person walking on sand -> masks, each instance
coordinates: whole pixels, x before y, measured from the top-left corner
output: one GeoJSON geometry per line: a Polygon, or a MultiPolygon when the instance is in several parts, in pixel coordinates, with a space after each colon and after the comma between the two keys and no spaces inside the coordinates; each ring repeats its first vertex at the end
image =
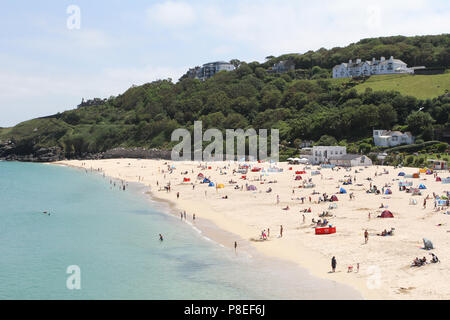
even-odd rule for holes
{"type": "Polygon", "coordinates": [[[335,271],[337,265],[337,262],[335,256],[333,256],[331,261],[332,271],[332,272],[336,272],[335,271]]]}
{"type": "Polygon", "coordinates": [[[369,237],[369,235],[367,229],[366,229],[364,233],[365,243],[366,244],[367,244],[369,237]]]}
{"type": "Polygon", "coordinates": [[[178,200],[180,195],[179,192],[177,192],[177,198],[178,200]]]}
{"type": "Polygon", "coordinates": [[[280,237],[284,236],[283,235],[283,227],[284,226],[280,225],[280,237]]]}
{"type": "Polygon", "coordinates": [[[193,215],[193,219],[195,222],[195,212],[193,215]]]}
{"type": "Polygon", "coordinates": [[[270,237],[270,230],[268,227],[267,232],[267,237],[270,237]]]}
{"type": "Polygon", "coordinates": [[[280,202],[280,198],[278,194],[277,196],[277,204],[281,203],[280,202]]]}

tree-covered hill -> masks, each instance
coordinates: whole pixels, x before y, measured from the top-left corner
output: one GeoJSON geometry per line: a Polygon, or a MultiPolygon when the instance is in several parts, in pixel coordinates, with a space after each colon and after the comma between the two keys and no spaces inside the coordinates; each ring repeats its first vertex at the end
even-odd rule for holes
{"type": "MultiPolygon", "coordinates": [[[[281,151],[286,153],[294,152],[303,140],[312,140],[322,144],[335,143],[345,144],[359,151],[369,152],[372,148],[371,143],[372,129],[398,129],[411,130],[419,140],[445,140],[445,132],[450,129],[450,96],[444,92],[450,88],[447,76],[442,84],[444,93],[431,99],[419,99],[414,96],[398,92],[394,80],[392,87],[384,87],[379,91],[370,88],[358,89],[370,81],[346,79],[328,79],[330,73],[328,68],[343,60],[384,55],[393,55],[403,60],[414,59],[417,64],[434,65],[448,68],[450,35],[417,37],[397,37],[366,39],[344,48],[323,49],[295,56],[297,69],[286,73],[272,73],[267,70],[274,63],[292,55],[272,58],[263,63],[232,61],[239,66],[235,71],[221,72],[205,82],[184,77],[176,84],[167,79],[132,87],[115,98],[85,101],[74,110],[24,122],[12,128],[0,129],[0,140],[4,143],[11,140],[13,147],[7,147],[8,152],[23,154],[33,153],[43,147],[60,147],[67,157],[80,156],[85,153],[102,152],[115,147],[171,148],[170,136],[173,130],[180,127],[191,129],[195,120],[203,120],[203,130],[214,127],[223,130],[230,128],[280,129],[281,151]],[[313,59],[307,65],[303,63],[308,57],[313,59]]],[[[412,76],[411,81],[422,78],[412,76]]]]}

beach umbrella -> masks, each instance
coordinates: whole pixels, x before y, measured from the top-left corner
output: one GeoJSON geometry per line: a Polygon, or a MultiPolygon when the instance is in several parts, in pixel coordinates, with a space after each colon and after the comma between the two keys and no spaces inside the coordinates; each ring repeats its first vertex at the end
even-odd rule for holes
{"type": "Polygon", "coordinates": [[[436,177],[436,182],[438,182],[442,181],[440,177],[436,177]]]}

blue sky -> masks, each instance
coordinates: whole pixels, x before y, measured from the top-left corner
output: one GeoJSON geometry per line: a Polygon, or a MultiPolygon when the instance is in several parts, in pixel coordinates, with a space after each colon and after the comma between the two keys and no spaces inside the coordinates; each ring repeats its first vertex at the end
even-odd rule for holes
{"type": "Polygon", "coordinates": [[[1,0],[0,8],[0,126],[6,127],[31,118],[52,114],[73,108],[84,98],[107,97],[121,93],[134,84],[138,85],[158,79],[170,77],[175,81],[190,67],[214,60],[230,60],[234,58],[246,61],[263,61],[266,56],[347,45],[362,38],[379,36],[439,34],[449,32],[450,10],[449,1],[404,0],[350,1],[254,0],[204,0],[182,1],[175,0],[135,1],[108,0],[84,1],[80,0],[64,1],[23,1],[1,0]],[[80,10],[80,29],[67,29],[67,21],[71,14],[66,11],[70,5],[76,5],[80,10]]]}

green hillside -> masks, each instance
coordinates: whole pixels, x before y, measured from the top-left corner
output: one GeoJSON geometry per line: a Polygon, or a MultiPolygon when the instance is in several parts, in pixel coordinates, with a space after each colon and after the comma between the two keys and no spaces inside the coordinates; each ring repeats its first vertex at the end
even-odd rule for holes
{"type": "Polygon", "coordinates": [[[446,74],[430,75],[382,75],[372,76],[365,82],[354,87],[358,93],[364,92],[366,88],[371,88],[375,91],[383,90],[386,91],[394,90],[399,92],[403,95],[408,95],[413,96],[419,99],[432,99],[450,91],[450,73],[444,73],[446,74]]]}
{"type": "Polygon", "coordinates": [[[194,120],[203,121],[203,130],[214,128],[221,130],[242,128],[267,129],[279,129],[281,143],[280,150],[283,155],[295,155],[303,140],[312,140],[321,145],[339,144],[347,146],[349,152],[369,152],[376,149],[373,145],[372,132],[374,128],[384,129],[409,130],[415,135],[418,141],[445,140],[450,129],[450,95],[444,93],[449,87],[450,74],[430,76],[373,76],[366,80],[346,79],[330,79],[331,73],[329,67],[346,58],[386,55],[392,54],[400,58],[413,52],[409,59],[420,61],[428,61],[445,68],[449,67],[449,51],[450,35],[416,37],[392,37],[361,40],[344,48],[322,49],[301,54],[270,57],[263,63],[232,60],[237,69],[229,72],[222,71],[205,81],[183,77],[175,84],[170,80],[159,80],[139,86],[134,86],[116,97],[83,101],[76,109],[21,123],[12,128],[0,129],[0,158],[12,153],[24,155],[34,154],[39,148],[59,147],[67,157],[82,157],[88,153],[102,152],[117,147],[137,147],[169,149],[177,142],[171,142],[171,133],[177,128],[183,127],[193,131],[194,120]],[[272,64],[278,61],[293,58],[296,69],[283,73],[274,73],[271,69],[272,64]],[[12,140],[13,144],[1,146],[7,140],[12,140]]]}

